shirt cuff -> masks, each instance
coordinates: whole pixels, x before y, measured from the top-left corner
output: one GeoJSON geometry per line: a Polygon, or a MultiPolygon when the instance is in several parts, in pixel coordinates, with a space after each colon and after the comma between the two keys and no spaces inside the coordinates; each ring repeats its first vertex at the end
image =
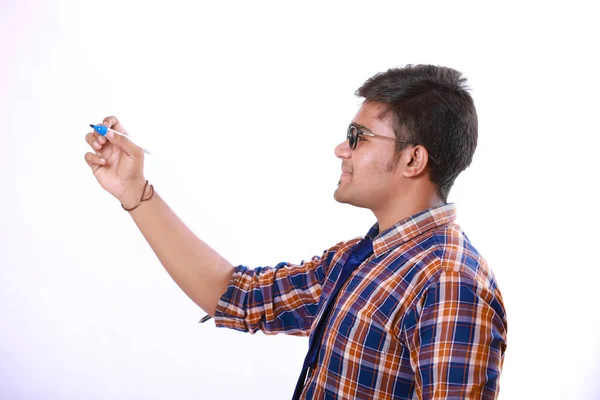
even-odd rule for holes
{"type": "Polygon", "coordinates": [[[244,318],[245,316],[245,306],[247,293],[240,286],[241,277],[249,268],[239,264],[234,270],[226,292],[221,297],[218,302],[215,312],[214,320],[217,327],[221,327],[233,329],[244,332],[248,332],[248,328],[244,318]]]}

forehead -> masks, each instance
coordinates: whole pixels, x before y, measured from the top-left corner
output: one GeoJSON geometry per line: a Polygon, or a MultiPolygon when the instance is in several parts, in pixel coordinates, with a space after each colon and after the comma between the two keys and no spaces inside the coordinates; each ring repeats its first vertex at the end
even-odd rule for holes
{"type": "Polygon", "coordinates": [[[381,117],[386,108],[386,105],[382,103],[370,101],[365,101],[360,107],[353,119],[353,124],[361,125],[365,127],[373,133],[391,137],[395,137],[391,124],[391,119],[389,114],[381,117]]]}

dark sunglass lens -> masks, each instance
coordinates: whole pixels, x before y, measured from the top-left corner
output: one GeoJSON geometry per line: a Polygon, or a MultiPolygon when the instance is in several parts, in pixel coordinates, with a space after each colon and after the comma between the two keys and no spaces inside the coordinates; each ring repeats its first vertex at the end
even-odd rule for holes
{"type": "Polygon", "coordinates": [[[357,132],[355,127],[354,126],[350,126],[348,129],[347,138],[349,142],[349,145],[351,149],[354,149],[356,144],[356,134],[357,132]]]}

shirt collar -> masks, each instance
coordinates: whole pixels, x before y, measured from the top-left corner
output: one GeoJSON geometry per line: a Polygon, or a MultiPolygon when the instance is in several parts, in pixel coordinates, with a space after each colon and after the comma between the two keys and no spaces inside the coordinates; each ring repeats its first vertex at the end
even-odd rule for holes
{"type": "Polygon", "coordinates": [[[440,206],[431,208],[413,215],[397,222],[394,226],[379,234],[379,226],[377,222],[372,226],[366,236],[373,241],[374,255],[377,257],[394,248],[426,232],[439,226],[454,222],[456,218],[456,208],[454,203],[447,203],[440,206]]]}

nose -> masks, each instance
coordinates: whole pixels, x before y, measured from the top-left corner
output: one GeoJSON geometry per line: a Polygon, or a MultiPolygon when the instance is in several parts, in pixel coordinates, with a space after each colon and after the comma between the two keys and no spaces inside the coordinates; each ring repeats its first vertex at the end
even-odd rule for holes
{"type": "Polygon", "coordinates": [[[349,146],[348,141],[349,140],[346,140],[336,146],[334,150],[334,154],[340,159],[345,158],[350,158],[351,153],[352,151],[349,146]]]}

